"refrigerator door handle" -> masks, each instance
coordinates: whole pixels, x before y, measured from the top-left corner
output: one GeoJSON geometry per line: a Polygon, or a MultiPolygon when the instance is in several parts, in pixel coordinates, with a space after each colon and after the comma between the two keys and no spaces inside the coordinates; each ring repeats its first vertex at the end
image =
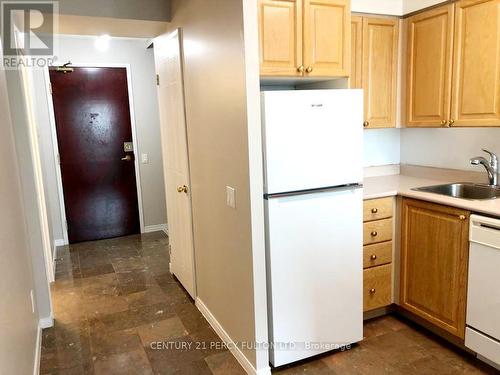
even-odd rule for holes
{"type": "Polygon", "coordinates": [[[337,186],[327,187],[315,189],[301,190],[297,191],[285,192],[278,193],[264,194],[264,199],[280,198],[299,195],[312,194],[331,191],[335,190],[336,191],[354,190],[363,188],[363,184],[359,184],[349,184],[337,186]]]}

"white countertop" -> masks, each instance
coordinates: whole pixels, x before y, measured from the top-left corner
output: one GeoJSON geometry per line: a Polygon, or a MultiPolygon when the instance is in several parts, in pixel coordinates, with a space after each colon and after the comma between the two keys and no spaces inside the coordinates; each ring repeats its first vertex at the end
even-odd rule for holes
{"type": "MultiPolygon", "coordinates": [[[[437,194],[415,191],[410,189],[426,186],[438,185],[448,183],[445,181],[441,181],[403,175],[390,175],[374,177],[369,177],[364,179],[364,199],[369,199],[400,195],[403,196],[461,208],[475,212],[500,217],[500,198],[492,200],[485,200],[481,201],[460,199],[437,194]]],[[[450,182],[458,182],[456,181],[447,181],[450,182]]]]}

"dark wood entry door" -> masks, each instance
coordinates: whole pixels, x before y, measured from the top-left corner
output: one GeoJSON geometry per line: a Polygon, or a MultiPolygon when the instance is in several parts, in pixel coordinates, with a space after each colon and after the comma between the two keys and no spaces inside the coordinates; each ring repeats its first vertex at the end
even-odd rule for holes
{"type": "Polygon", "coordinates": [[[75,68],[70,74],[50,70],[50,74],[61,169],[69,242],[71,243],[122,236],[140,232],[140,225],[134,159],[134,152],[124,152],[124,142],[132,142],[132,134],[126,68],[75,68]]]}

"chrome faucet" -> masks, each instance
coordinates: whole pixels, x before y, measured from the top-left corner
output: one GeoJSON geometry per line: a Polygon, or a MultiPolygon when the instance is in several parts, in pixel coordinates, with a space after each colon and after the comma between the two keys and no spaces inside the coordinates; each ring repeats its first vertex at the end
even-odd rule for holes
{"type": "Polygon", "coordinates": [[[496,154],[492,152],[485,149],[481,149],[490,155],[490,159],[489,161],[483,157],[476,157],[469,160],[472,165],[483,165],[486,169],[488,174],[489,182],[489,186],[498,186],[498,158],[496,154]]]}

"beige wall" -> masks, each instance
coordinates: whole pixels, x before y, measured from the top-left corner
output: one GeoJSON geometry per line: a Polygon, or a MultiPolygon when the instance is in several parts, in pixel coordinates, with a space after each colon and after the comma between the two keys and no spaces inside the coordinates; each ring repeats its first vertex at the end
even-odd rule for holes
{"type": "Polygon", "coordinates": [[[2,278],[0,286],[0,374],[33,374],[36,340],[38,329],[38,312],[32,313],[30,298],[30,291],[35,289],[32,271],[30,244],[26,225],[28,219],[25,215],[25,205],[23,201],[20,172],[16,155],[15,143],[6,88],[6,81],[4,71],[0,69],[0,132],[2,139],[2,146],[0,150],[0,251],[2,258],[0,262],[0,274],[2,278]]]}
{"type": "MultiPolygon", "coordinates": [[[[246,75],[243,21],[243,2],[232,0],[209,1],[203,0],[177,0],[172,3],[172,28],[181,27],[183,35],[186,113],[191,175],[197,287],[197,295],[234,342],[254,342],[261,332],[262,324],[266,332],[265,285],[265,274],[261,274],[260,285],[263,289],[256,291],[254,287],[254,256],[252,239],[256,237],[252,231],[251,185],[249,165],[249,130],[248,125],[246,75]],[[225,188],[228,184],[236,189],[236,210],[226,206],[225,188]],[[263,309],[255,307],[254,293],[264,301],[263,309]]],[[[254,350],[242,350],[254,367],[262,366],[254,350]]],[[[258,77],[255,73],[254,98],[258,103],[258,77]]],[[[259,254],[263,267],[264,253],[259,254]]],[[[262,174],[260,165],[256,175],[262,174]]],[[[257,59],[252,63],[258,69],[257,59]]],[[[256,42],[253,48],[257,54],[256,42]]],[[[261,126],[257,120],[257,130],[261,126]]]]}
{"type": "MultiPolygon", "coordinates": [[[[153,50],[147,48],[146,39],[129,39],[113,38],[110,43],[110,48],[104,52],[96,50],[94,46],[95,38],[91,37],[59,36],[59,64],[69,60],[75,63],[118,64],[130,64],[138,146],[136,156],[146,152],[149,156],[149,164],[140,164],[140,173],[144,219],[145,226],[164,224],[167,222],[164,188],[159,125],[159,118],[153,50]]],[[[47,198],[53,229],[53,235],[56,240],[63,239],[60,209],[56,180],[56,167],[48,111],[46,91],[46,84],[43,72],[38,71],[34,78],[37,107],[37,118],[39,122],[43,167],[47,189],[47,198]]]]}

